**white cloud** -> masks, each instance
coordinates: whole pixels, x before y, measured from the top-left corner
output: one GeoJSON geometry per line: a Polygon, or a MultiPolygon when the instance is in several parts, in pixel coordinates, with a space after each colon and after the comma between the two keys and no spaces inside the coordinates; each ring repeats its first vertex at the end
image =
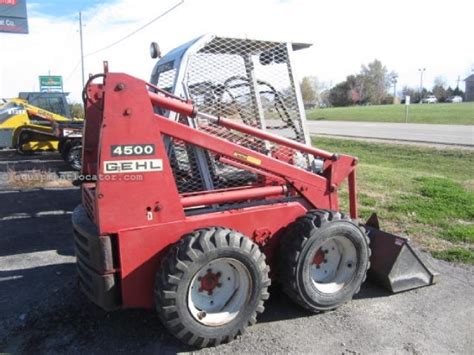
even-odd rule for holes
{"type": "MultiPolygon", "coordinates": [[[[435,1],[409,1],[389,2],[370,0],[353,1],[253,0],[228,1],[208,0],[186,0],[184,4],[171,13],[137,34],[110,49],[86,58],[86,74],[102,71],[102,60],[108,59],[112,71],[126,72],[147,80],[154,63],[147,54],[150,41],[158,41],[164,53],[188,40],[208,32],[232,36],[279,40],[289,40],[315,43],[312,48],[297,53],[296,62],[298,75],[316,75],[323,81],[337,82],[358,71],[361,65],[378,58],[390,69],[399,72],[399,85],[419,86],[418,68],[426,67],[425,82],[429,87],[436,76],[445,76],[450,85],[455,85],[458,74],[463,80],[474,66],[474,52],[471,47],[471,16],[474,6],[471,0],[461,0],[450,3],[435,1]]],[[[70,91],[73,99],[79,102],[81,88],[78,26],[77,18],[54,18],[41,14],[40,3],[29,7],[29,35],[0,34],[0,97],[16,96],[18,91],[38,90],[38,75],[51,74],[64,76],[65,90],[70,91]]],[[[175,4],[177,0],[120,0],[112,4],[104,4],[83,12],[85,54],[106,46],[128,34],[175,4]]]]}

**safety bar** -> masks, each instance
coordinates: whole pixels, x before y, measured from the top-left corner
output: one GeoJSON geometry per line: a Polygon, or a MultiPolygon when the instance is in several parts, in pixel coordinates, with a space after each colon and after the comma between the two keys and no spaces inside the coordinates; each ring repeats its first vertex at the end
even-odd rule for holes
{"type": "Polygon", "coordinates": [[[153,104],[162,108],[188,116],[193,118],[198,117],[227,128],[231,129],[279,144],[307,153],[317,157],[334,160],[338,160],[338,155],[297,142],[274,134],[268,133],[260,129],[253,127],[227,119],[218,117],[197,111],[192,103],[182,101],[169,97],[151,92],[148,93],[153,104]]]}
{"type": "Polygon", "coordinates": [[[267,197],[269,196],[282,195],[287,193],[287,186],[268,186],[266,187],[259,187],[255,188],[220,192],[212,193],[201,195],[189,196],[181,198],[181,203],[184,208],[206,205],[217,204],[226,202],[239,201],[267,197]]]}

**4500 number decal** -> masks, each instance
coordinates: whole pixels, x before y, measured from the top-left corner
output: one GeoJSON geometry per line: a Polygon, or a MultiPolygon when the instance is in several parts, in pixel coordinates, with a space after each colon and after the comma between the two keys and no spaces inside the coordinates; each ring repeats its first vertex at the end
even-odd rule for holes
{"type": "Polygon", "coordinates": [[[134,144],[132,145],[111,145],[111,156],[138,156],[155,155],[155,144],[134,144]]]}

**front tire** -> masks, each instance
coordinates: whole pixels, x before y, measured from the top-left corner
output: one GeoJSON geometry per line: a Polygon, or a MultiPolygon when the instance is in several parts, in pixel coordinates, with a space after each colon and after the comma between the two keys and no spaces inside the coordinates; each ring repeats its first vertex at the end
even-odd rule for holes
{"type": "Polygon", "coordinates": [[[280,255],[279,264],[280,277],[285,293],[298,304],[313,312],[320,312],[334,309],[351,299],[360,289],[361,284],[365,279],[369,265],[370,250],[368,246],[368,238],[363,230],[358,226],[338,212],[322,210],[316,210],[310,212],[288,225],[281,237],[280,255]]]}
{"type": "Polygon", "coordinates": [[[233,230],[218,227],[200,229],[187,235],[170,249],[164,257],[161,267],[156,276],[155,289],[155,299],[157,311],[162,322],[169,331],[182,341],[190,345],[198,347],[214,346],[231,340],[243,332],[246,327],[255,323],[257,314],[264,311],[264,302],[269,296],[267,289],[270,284],[268,275],[269,269],[265,261],[265,256],[249,238],[233,230]]]}
{"type": "Polygon", "coordinates": [[[68,150],[66,159],[68,164],[72,169],[76,171],[80,171],[82,166],[82,146],[80,141],[77,142],[72,144],[72,147],[68,150]]]}

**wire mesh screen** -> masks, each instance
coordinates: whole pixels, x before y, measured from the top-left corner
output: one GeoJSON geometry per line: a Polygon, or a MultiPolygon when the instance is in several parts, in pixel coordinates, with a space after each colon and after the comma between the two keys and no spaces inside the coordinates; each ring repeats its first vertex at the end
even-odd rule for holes
{"type": "MultiPolygon", "coordinates": [[[[185,68],[181,66],[179,70],[184,72],[183,81],[186,97],[192,100],[198,111],[238,121],[305,144],[303,120],[300,114],[296,91],[296,84],[293,80],[287,44],[283,43],[218,37],[214,37],[196,52],[190,52],[185,68]]],[[[236,157],[223,157],[210,150],[204,150],[170,137],[164,137],[177,185],[180,193],[191,193],[209,190],[261,185],[266,183],[263,174],[236,157]]],[[[196,128],[234,143],[307,170],[310,166],[310,160],[308,156],[289,148],[245,134],[227,129],[206,121],[196,123],[196,128]]],[[[176,76],[173,70],[160,72],[157,86],[167,89],[176,76]]],[[[187,119],[180,117],[182,123],[188,124],[187,119]]]]}
{"type": "Polygon", "coordinates": [[[297,98],[295,84],[292,80],[291,69],[286,43],[216,37],[196,53],[190,55],[185,84],[189,95],[200,111],[211,114],[238,120],[252,126],[266,129],[271,132],[301,142],[305,141],[297,98]]]}
{"type": "Polygon", "coordinates": [[[157,86],[161,88],[170,92],[171,92],[173,88],[176,75],[176,68],[172,68],[159,74],[158,79],[157,86]]]}
{"type": "Polygon", "coordinates": [[[208,190],[204,181],[209,178],[208,184],[214,189],[226,189],[235,187],[252,186],[261,185],[263,178],[257,174],[238,167],[234,166],[232,160],[226,159],[210,150],[201,150],[197,147],[181,140],[170,137],[165,135],[163,138],[166,144],[170,163],[179,193],[183,194],[208,190]],[[202,153],[207,163],[207,170],[202,170],[198,161],[198,152],[202,153]]]}

